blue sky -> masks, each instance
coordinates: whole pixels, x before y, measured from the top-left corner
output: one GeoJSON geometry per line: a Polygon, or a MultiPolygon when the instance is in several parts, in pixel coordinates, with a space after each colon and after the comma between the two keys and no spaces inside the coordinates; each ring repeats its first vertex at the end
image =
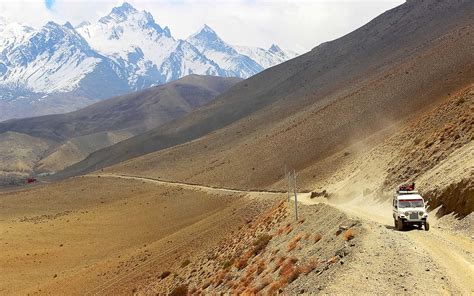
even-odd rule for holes
{"type": "MultiPolygon", "coordinates": [[[[404,0],[127,0],[137,9],[151,12],[157,23],[163,27],[168,26],[175,38],[185,38],[200,28],[203,24],[207,24],[215,30],[224,40],[232,44],[241,45],[257,46],[267,48],[274,42],[284,48],[302,52],[310,49],[323,42],[337,38],[361,26],[383,12],[404,2],[404,0]]],[[[0,14],[14,21],[27,23],[36,27],[40,26],[51,20],[61,24],[69,20],[74,26],[83,21],[96,21],[101,17],[108,14],[113,7],[123,4],[123,0],[0,0],[0,14]]]]}

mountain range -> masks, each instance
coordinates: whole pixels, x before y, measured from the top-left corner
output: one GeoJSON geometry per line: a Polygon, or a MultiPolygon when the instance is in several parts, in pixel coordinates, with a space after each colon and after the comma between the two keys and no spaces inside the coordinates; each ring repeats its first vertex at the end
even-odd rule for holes
{"type": "Polygon", "coordinates": [[[171,82],[124,95],[100,101],[79,110],[63,114],[53,114],[30,118],[16,119],[0,122],[0,184],[13,180],[12,176],[19,176],[27,174],[56,171],[83,159],[93,152],[152,129],[165,123],[183,116],[195,109],[212,101],[215,97],[229,89],[243,79],[238,78],[195,75],[189,75],[171,82]]]}
{"type": "Polygon", "coordinates": [[[197,32],[185,40],[173,38],[169,28],[159,26],[149,12],[137,10],[128,3],[124,3],[94,23],[84,22],[75,27],[69,22],[63,25],[53,22],[49,22],[39,29],[0,18],[0,120],[72,111],[86,106],[99,100],[143,89],[175,80],[190,74],[247,78],[298,55],[293,52],[285,51],[274,45],[267,49],[231,45],[222,40],[213,29],[205,25],[197,32]]]}

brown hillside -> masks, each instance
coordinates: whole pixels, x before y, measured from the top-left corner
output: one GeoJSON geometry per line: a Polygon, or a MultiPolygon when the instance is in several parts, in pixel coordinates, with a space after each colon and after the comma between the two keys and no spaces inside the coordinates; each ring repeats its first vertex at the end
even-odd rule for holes
{"type": "Polygon", "coordinates": [[[7,121],[0,123],[0,135],[6,135],[21,142],[22,149],[35,149],[36,141],[42,141],[46,145],[40,152],[31,157],[22,155],[20,150],[12,150],[11,141],[0,141],[0,158],[9,160],[3,162],[0,171],[19,172],[27,174],[54,172],[62,169],[84,159],[92,152],[109,146],[158,126],[171,120],[183,116],[198,107],[211,101],[219,94],[241,80],[237,78],[226,78],[191,75],[170,83],[127,95],[108,99],[71,113],[53,115],[7,121]],[[31,139],[28,143],[25,139],[31,139]]]}
{"type": "MultiPolygon", "coordinates": [[[[116,167],[111,171],[193,182],[211,182],[215,185],[250,187],[268,186],[280,178],[285,165],[301,170],[343,149],[351,143],[362,140],[392,124],[437,102],[444,96],[467,85],[473,78],[473,42],[472,35],[473,5],[471,1],[419,1],[404,4],[383,14],[361,28],[339,39],[320,45],[307,54],[266,71],[239,84],[212,103],[181,119],[106,149],[98,151],[82,162],[66,170],[61,177],[84,173],[148,153],[205,136],[189,143],[140,158],[116,167]]],[[[325,167],[315,168],[313,175],[320,175],[325,167]]]]}

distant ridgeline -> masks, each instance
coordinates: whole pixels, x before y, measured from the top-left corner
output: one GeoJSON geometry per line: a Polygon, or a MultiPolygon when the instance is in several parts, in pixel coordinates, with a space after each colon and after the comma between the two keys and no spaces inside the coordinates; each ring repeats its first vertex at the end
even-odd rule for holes
{"type": "Polygon", "coordinates": [[[154,21],[153,17],[149,12],[137,10],[126,2],[122,6],[113,8],[110,14],[102,18],[95,23],[84,22],[75,27],[68,23],[62,25],[50,22],[38,29],[22,24],[11,22],[0,17],[0,120],[53,113],[60,113],[75,110],[90,104],[94,101],[139,90],[178,79],[191,74],[247,78],[265,69],[297,56],[294,52],[284,51],[274,44],[268,49],[228,45],[207,25],[185,40],[175,39],[168,27],[163,28],[154,21]]]}

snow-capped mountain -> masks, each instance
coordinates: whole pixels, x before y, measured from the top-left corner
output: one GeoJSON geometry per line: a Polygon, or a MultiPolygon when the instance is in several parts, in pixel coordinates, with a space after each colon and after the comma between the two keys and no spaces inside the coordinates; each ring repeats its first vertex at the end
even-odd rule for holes
{"type": "Polygon", "coordinates": [[[241,54],[231,46],[223,41],[209,26],[204,25],[204,27],[196,33],[190,36],[187,41],[196,47],[200,52],[214,61],[222,68],[229,71],[230,75],[243,78],[247,78],[265,69],[259,64],[246,55],[241,54]]]}
{"type": "Polygon", "coordinates": [[[269,67],[273,66],[296,56],[296,54],[284,51],[274,44],[269,50],[257,48],[230,45],[221,39],[213,29],[206,25],[196,33],[185,40],[180,40],[173,37],[169,28],[159,26],[149,12],[137,10],[128,3],[124,3],[94,23],[84,22],[75,28],[69,23],[62,25],[50,22],[38,29],[22,24],[14,23],[0,17],[0,120],[11,118],[70,111],[94,101],[168,82],[190,74],[197,74],[247,78],[269,67]]]}
{"type": "Polygon", "coordinates": [[[286,61],[287,60],[298,56],[298,54],[294,52],[290,51],[285,51],[276,45],[274,44],[267,50],[260,48],[256,47],[236,46],[233,47],[241,54],[249,57],[260,65],[265,69],[276,65],[286,61]]]}

